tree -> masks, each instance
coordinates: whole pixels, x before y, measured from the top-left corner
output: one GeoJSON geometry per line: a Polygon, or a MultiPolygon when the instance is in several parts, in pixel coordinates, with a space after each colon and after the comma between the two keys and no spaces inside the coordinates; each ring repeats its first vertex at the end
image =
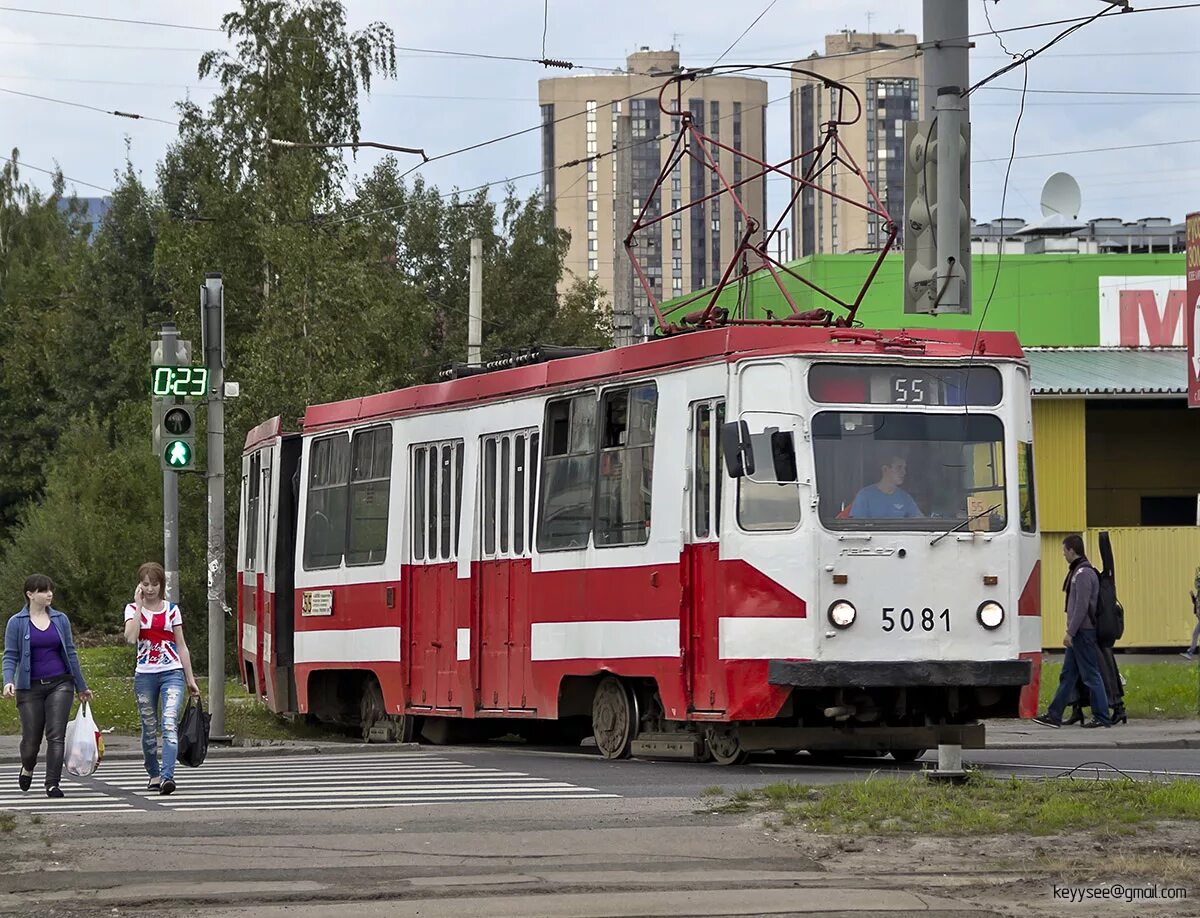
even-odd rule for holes
{"type": "Polygon", "coordinates": [[[0,536],[7,535],[20,503],[41,492],[46,454],[53,449],[65,418],[55,394],[61,374],[72,369],[59,367],[55,359],[65,307],[78,298],[82,268],[86,263],[88,226],[82,218],[82,206],[65,196],[62,173],[54,175],[51,193],[45,196],[20,180],[16,149],[10,159],[0,167],[0,470],[0,536]]]}

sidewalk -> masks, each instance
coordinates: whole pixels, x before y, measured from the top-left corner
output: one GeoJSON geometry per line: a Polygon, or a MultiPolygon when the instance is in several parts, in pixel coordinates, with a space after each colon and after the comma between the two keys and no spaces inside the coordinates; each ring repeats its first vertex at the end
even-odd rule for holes
{"type": "MultiPolygon", "coordinates": [[[[986,722],[987,748],[1019,750],[1060,749],[1151,749],[1200,748],[1200,719],[1183,720],[1140,720],[1110,728],[1086,729],[1076,726],[1056,729],[1042,726],[1027,720],[995,720],[986,722]]],[[[246,755],[301,755],[376,752],[393,752],[398,750],[419,748],[417,744],[370,744],[333,738],[325,740],[265,741],[238,737],[232,745],[212,743],[209,748],[209,757],[224,757],[246,755]]],[[[105,735],[105,760],[142,760],[140,739],[134,736],[105,735]]],[[[18,735],[2,735],[0,739],[0,763],[18,763],[18,735]]]]}

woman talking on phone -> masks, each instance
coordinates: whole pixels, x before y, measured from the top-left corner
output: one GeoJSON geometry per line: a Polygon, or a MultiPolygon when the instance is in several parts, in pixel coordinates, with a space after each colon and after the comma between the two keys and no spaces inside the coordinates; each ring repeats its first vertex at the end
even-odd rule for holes
{"type": "Polygon", "coordinates": [[[134,601],[126,606],[124,632],[127,642],[137,645],[137,660],[134,684],[135,697],[141,721],[141,735],[145,767],[149,777],[147,788],[168,796],[176,790],[174,776],[178,747],[178,722],[181,715],[184,687],[194,696],[199,695],[184,634],[179,606],[165,600],[165,573],[162,565],[148,561],[138,569],[134,601]],[[161,718],[162,740],[161,765],[156,747],[161,718]]]}

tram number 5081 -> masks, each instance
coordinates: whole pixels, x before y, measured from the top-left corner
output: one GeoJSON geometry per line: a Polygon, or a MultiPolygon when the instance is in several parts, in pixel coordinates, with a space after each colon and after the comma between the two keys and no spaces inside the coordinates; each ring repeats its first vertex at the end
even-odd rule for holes
{"type": "Polygon", "coordinates": [[[950,609],[944,609],[939,613],[927,607],[917,612],[910,608],[897,609],[893,607],[885,607],[882,611],[882,631],[889,633],[898,630],[905,632],[921,631],[928,632],[939,630],[950,631],[950,609]]]}

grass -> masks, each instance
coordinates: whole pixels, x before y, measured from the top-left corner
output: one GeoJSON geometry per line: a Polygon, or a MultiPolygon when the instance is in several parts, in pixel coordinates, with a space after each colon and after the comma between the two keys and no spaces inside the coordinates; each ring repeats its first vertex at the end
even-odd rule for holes
{"type": "MultiPolygon", "coordinates": [[[[134,647],[123,645],[81,648],[79,652],[81,665],[89,686],[95,696],[92,703],[93,715],[100,729],[122,735],[140,735],[140,724],[133,693],[134,647]]],[[[225,693],[226,707],[226,731],[235,736],[265,739],[310,739],[328,735],[321,731],[299,724],[292,724],[271,713],[235,681],[227,681],[225,693]]],[[[8,698],[0,701],[0,735],[20,734],[20,726],[15,703],[8,698]]],[[[206,699],[208,680],[201,676],[197,681],[206,699]]]]}
{"type": "MultiPolygon", "coordinates": [[[[1200,712],[1200,668],[1196,665],[1183,665],[1172,662],[1122,665],[1119,655],[1116,660],[1121,673],[1125,678],[1125,706],[1130,719],[1184,719],[1197,717],[1200,712]]],[[[1042,666],[1039,705],[1039,711],[1045,711],[1057,687],[1062,664],[1046,662],[1042,666]]]]}
{"type": "Polygon", "coordinates": [[[16,826],[16,816],[10,813],[0,812],[0,832],[12,832],[16,826]]]}
{"type": "Polygon", "coordinates": [[[1182,780],[1156,781],[1046,779],[1041,781],[991,777],[975,772],[961,785],[937,784],[917,775],[904,778],[874,777],[866,781],[821,787],[787,782],[735,793],[716,809],[721,812],[762,811],[777,817],[783,825],[797,825],[819,834],[925,834],[955,836],[1011,834],[1045,836],[1074,831],[1100,830],[1125,835],[1145,824],[1166,820],[1200,820],[1200,783],[1182,780]]]}

